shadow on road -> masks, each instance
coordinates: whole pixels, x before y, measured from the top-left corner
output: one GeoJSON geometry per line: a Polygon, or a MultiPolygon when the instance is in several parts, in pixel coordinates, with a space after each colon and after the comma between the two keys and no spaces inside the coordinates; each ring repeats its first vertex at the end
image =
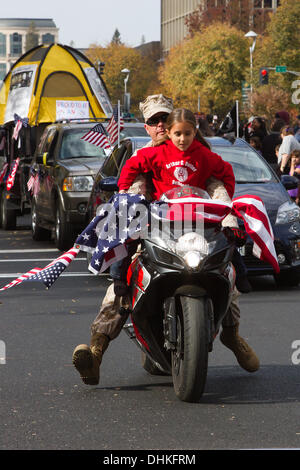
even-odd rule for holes
{"type": "MultiPolygon", "coordinates": [[[[252,404],[257,404],[291,403],[299,401],[300,377],[300,366],[290,365],[281,365],[272,364],[261,366],[260,370],[254,374],[247,373],[237,366],[209,367],[207,381],[205,391],[199,404],[243,404],[247,405],[252,404]]],[[[168,381],[164,377],[160,383],[154,375],[151,383],[151,376],[147,375],[149,379],[144,383],[135,384],[116,387],[104,387],[98,386],[93,389],[93,393],[100,393],[104,391],[133,392],[151,390],[159,388],[169,388],[173,395],[173,389],[172,378],[168,381]]]]}

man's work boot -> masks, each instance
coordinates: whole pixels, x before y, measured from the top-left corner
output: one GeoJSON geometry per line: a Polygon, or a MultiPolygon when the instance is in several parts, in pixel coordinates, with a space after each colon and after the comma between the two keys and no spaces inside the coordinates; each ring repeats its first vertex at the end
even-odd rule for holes
{"type": "Polygon", "coordinates": [[[236,326],[228,327],[224,327],[220,335],[220,339],[223,344],[228,348],[233,351],[240,366],[244,369],[249,372],[254,372],[258,370],[260,365],[259,359],[253,350],[246,342],[243,338],[239,336],[238,329],[238,325],[236,326]]]}
{"type": "Polygon", "coordinates": [[[99,333],[94,333],[91,338],[91,343],[90,347],[85,344],[78,345],[75,349],[73,353],[73,364],[80,374],[82,380],[85,384],[92,385],[96,385],[99,383],[100,375],[100,370],[99,370],[102,359],[103,354],[107,348],[109,343],[109,338],[103,334],[99,333]]]}

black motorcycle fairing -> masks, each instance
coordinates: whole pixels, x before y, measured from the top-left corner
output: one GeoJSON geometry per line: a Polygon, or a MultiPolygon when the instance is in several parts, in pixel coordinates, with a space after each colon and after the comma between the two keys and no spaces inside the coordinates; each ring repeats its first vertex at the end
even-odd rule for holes
{"type": "MultiPolygon", "coordinates": [[[[232,286],[228,278],[218,272],[201,272],[199,273],[177,272],[170,269],[158,267],[150,267],[149,264],[145,266],[151,276],[151,282],[134,309],[134,313],[138,316],[135,322],[138,326],[140,314],[143,318],[152,317],[154,312],[158,312],[161,317],[163,316],[163,303],[166,298],[184,295],[196,297],[201,297],[205,296],[210,297],[213,303],[215,328],[217,329],[225,315],[231,302],[232,294],[232,286]],[[149,311],[149,304],[151,308],[149,311]]],[[[148,318],[149,324],[153,318],[148,318]]],[[[131,284],[131,289],[135,288],[131,284]]]]}
{"type": "Polygon", "coordinates": [[[170,356],[170,351],[167,351],[164,346],[165,342],[164,334],[163,321],[164,318],[162,310],[156,310],[151,306],[150,312],[146,304],[143,309],[138,310],[134,309],[131,315],[132,321],[138,331],[138,335],[140,335],[145,343],[144,348],[145,353],[152,357],[154,361],[158,362],[164,371],[169,374],[171,373],[170,356]]]}

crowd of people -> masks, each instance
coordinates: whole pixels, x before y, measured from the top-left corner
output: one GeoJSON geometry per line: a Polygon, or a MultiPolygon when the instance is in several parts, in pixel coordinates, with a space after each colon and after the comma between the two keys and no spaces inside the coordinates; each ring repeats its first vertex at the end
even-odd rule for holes
{"type": "MultiPolygon", "coordinates": [[[[258,116],[253,116],[241,123],[240,128],[240,137],[244,138],[269,164],[279,176],[284,174],[291,175],[299,179],[299,184],[298,189],[289,190],[289,194],[296,204],[300,205],[300,114],[296,118],[296,122],[292,123],[291,117],[288,112],[283,110],[276,113],[268,129],[265,118],[258,116]]],[[[206,115],[203,113],[196,113],[199,128],[204,136],[212,136],[217,134],[219,128],[216,116],[210,115],[206,115]]]]}

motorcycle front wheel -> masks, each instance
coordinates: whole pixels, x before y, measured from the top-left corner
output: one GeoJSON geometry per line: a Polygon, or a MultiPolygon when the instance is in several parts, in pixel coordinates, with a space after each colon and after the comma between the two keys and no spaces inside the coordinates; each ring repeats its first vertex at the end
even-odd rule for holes
{"type": "Polygon", "coordinates": [[[207,375],[209,341],[208,336],[209,331],[206,310],[206,305],[205,298],[196,298],[181,296],[180,299],[181,308],[178,308],[176,316],[177,329],[176,340],[176,349],[172,351],[172,375],[175,394],[180,400],[188,402],[199,402],[204,391],[207,375]]]}

